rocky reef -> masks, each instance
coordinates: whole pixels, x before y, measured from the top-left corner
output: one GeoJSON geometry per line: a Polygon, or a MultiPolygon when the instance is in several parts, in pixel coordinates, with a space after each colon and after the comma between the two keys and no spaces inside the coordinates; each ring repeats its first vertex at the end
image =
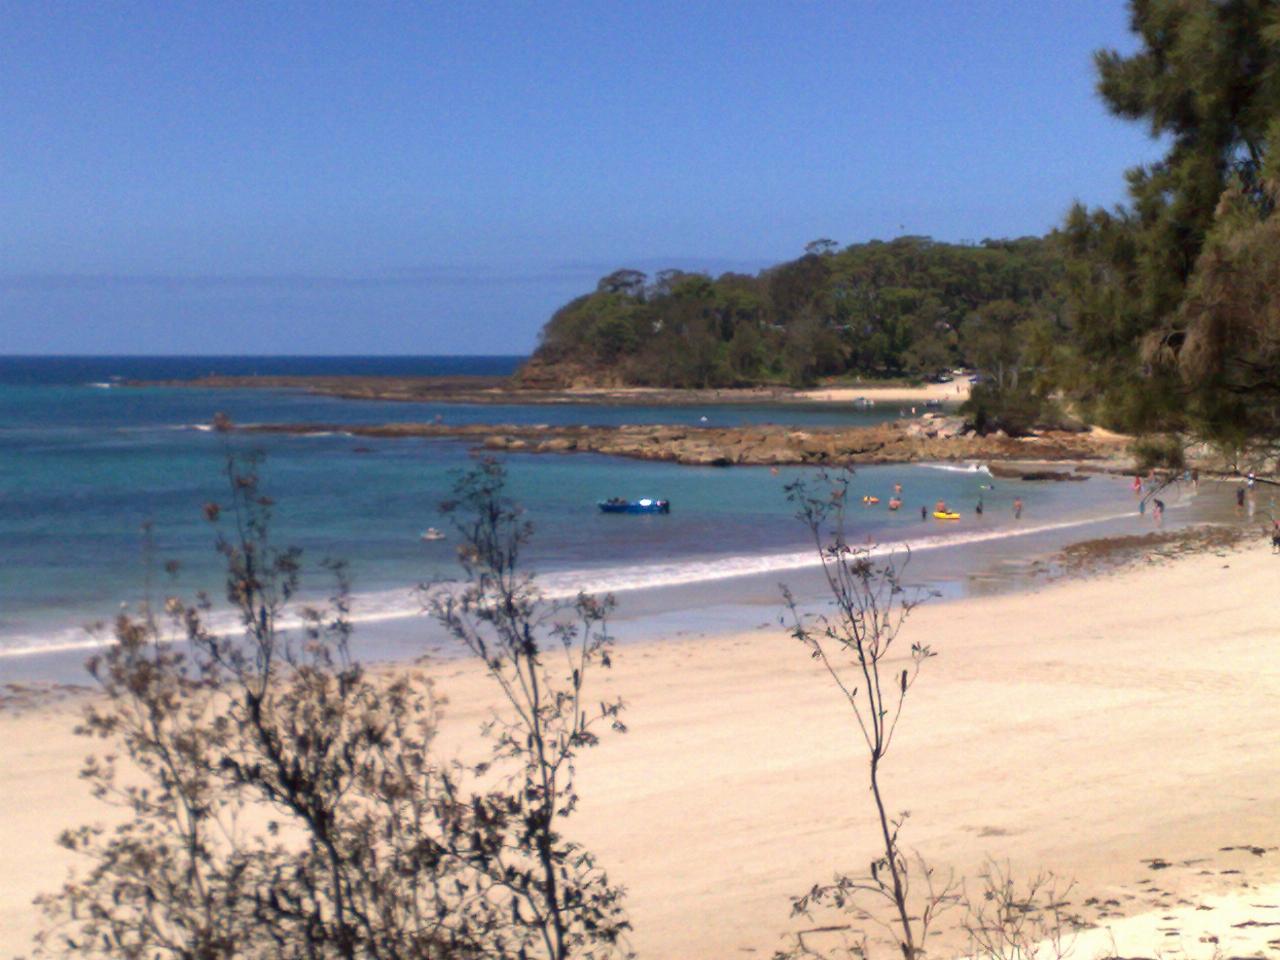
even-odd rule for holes
{"type": "MultiPolygon", "coordinates": [[[[1105,460],[1118,462],[1125,452],[1124,442],[1087,433],[1050,431],[1016,439],[999,434],[983,436],[963,432],[962,420],[938,415],[865,427],[806,428],[769,425],[706,427],[671,425],[579,426],[392,423],[376,425],[266,424],[241,427],[245,431],[299,434],[336,433],[367,437],[414,437],[468,440],[487,450],[550,453],[584,452],[702,466],[897,463],[928,461],[1060,461],[1105,460]]],[[[1010,467],[1003,469],[1004,476],[1054,472],[1010,467]]],[[[1068,475],[1027,477],[1031,479],[1065,479],[1068,475]]]]}
{"type": "Polygon", "coordinates": [[[126,381],[123,386],[201,389],[248,389],[289,390],[353,400],[486,404],[566,404],[599,405],[639,403],[679,407],[712,404],[811,403],[805,392],[782,387],[702,389],[637,388],[598,383],[565,384],[534,378],[458,375],[454,376],[262,375],[209,375],[192,379],[159,381],[126,381]]]}

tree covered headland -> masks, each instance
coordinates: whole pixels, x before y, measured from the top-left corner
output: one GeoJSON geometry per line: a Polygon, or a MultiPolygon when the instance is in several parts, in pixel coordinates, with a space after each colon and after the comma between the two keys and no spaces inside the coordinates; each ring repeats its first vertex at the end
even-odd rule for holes
{"type": "Polygon", "coordinates": [[[809,244],[803,256],[753,275],[727,273],[717,277],[668,269],[650,277],[636,270],[618,270],[600,280],[595,291],[577,298],[558,310],[544,328],[529,375],[549,367],[565,376],[650,386],[715,387],[773,383],[807,386],[821,377],[857,374],[882,377],[931,375],[960,363],[1012,368],[1028,349],[1052,342],[1061,318],[1062,264],[1050,241],[1034,238],[963,245],[940,243],[924,237],[903,237],[892,241],[857,244],[841,250],[829,239],[809,244]]]}
{"type": "Polygon", "coordinates": [[[831,240],[811,243],[802,257],[749,276],[619,270],[561,309],[548,322],[526,376],[682,387],[783,383],[803,386],[825,376],[926,376],[962,362],[989,375],[969,407],[980,428],[1040,420],[1055,396],[1092,421],[1132,433],[1162,433],[1207,440],[1238,457],[1280,438],[1280,154],[1280,4],[1275,0],[1129,0],[1130,23],[1140,48],[1130,56],[1106,49],[1095,54],[1099,96],[1112,114],[1144,125],[1168,147],[1160,161],[1128,170],[1128,202],[1110,210],[1077,205],[1048,237],[953,245],[915,236],[838,248],[831,240]]]}

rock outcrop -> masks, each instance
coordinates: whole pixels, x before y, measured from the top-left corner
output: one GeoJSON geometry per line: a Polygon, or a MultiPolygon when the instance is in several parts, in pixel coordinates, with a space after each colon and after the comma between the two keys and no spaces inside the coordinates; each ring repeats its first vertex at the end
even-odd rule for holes
{"type": "MultiPolygon", "coordinates": [[[[1108,459],[1124,455],[1124,442],[1088,434],[1053,432],[1018,438],[962,434],[958,419],[938,416],[865,427],[795,429],[784,426],[697,427],[674,425],[628,425],[613,427],[494,424],[460,425],[397,423],[376,425],[270,424],[240,428],[249,431],[299,434],[334,433],[373,437],[422,437],[470,441],[487,450],[550,453],[585,452],[703,466],[822,464],[826,465],[894,463],[929,461],[1069,461],[1108,459]]],[[[1026,469],[1016,475],[1032,480],[1026,469]]]]}

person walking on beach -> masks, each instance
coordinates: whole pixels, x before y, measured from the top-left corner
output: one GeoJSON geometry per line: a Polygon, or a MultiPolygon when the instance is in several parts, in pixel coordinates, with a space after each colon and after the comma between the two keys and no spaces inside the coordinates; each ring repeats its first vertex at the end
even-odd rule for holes
{"type": "Polygon", "coordinates": [[[1142,481],[1139,475],[1135,474],[1131,486],[1132,491],[1135,495],[1139,495],[1142,490],[1142,481]]]}
{"type": "Polygon", "coordinates": [[[1236,492],[1236,512],[1237,516],[1241,516],[1243,513],[1245,498],[1245,487],[1239,487],[1236,492]]]}
{"type": "Polygon", "coordinates": [[[1164,510],[1164,502],[1156,497],[1153,501],[1153,518],[1156,526],[1161,528],[1164,510]]]}
{"type": "Polygon", "coordinates": [[[1020,497],[1015,497],[1013,504],[1013,512],[1015,520],[1017,520],[1021,518],[1023,507],[1023,503],[1020,497]]]}

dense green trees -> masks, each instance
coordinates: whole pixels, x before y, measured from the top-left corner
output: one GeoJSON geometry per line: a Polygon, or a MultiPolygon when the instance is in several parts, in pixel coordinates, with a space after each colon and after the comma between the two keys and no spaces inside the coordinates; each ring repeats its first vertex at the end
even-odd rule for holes
{"type": "Polygon", "coordinates": [[[713,386],[767,382],[806,384],[826,375],[926,375],[962,362],[990,376],[968,411],[982,423],[1024,424],[1043,418],[1048,398],[1059,395],[1088,420],[1135,433],[1184,434],[1208,440],[1237,456],[1280,439],[1280,219],[1280,160],[1272,149],[1280,135],[1280,4],[1273,0],[1129,0],[1131,26],[1142,45],[1130,56],[1106,49],[1095,56],[1101,100],[1117,116],[1142,123],[1168,148],[1160,161],[1128,170],[1128,203],[1109,211],[1076,204],[1060,229],[1046,237],[953,246],[916,236],[839,248],[826,238],[807,245],[804,256],[751,276],[728,274],[718,278],[667,271],[652,280],[634,271],[619,271],[602,280],[596,292],[562,307],[544,329],[537,360],[576,369],[590,378],[654,385],[713,386]]]}
{"type": "Polygon", "coordinates": [[[752,276],[731,273],[715,278],[702,274],[663,271],[651,279],[634,270],[619,270],[600,280],[595,292],[576,299],[557,311],[544,329],[536,357],[544,364],[559,364],[598,378],[639,384],[690,387],[723,386],[770,382],[808,384],[820,377],[850,373],[879,376],[932,374],[971,357],[963,342],[963,326],[977,312],[994,303],[1005,303],[1021,317],[1056,323],[1059,315],[1061,266],[1050,241],[1032,238],[967,245],[941,244],[920,236],[854,245],[841,250],[826,238],[807,245],[805,255],[752,276]]]}
{"type": "Polygon", "coordinates": [[[1273,351],[1254,349],[1275,288],[1255,276],[1267,248],[1264,222],[1273,206],[1266,161],[1280,115],[1280,7],[1272,0],[1131,0],[1131,25],[1143,45],[1132,57],[1105,50],[1096,55],[1101,98],[1116,116],[1143,122],[1169,145],[1161,161],[1128,171],[1130,204],[1113,212],[1075,207],[1064,228],[1070,326],[1069,355],[1058,371],[1061,381],[1099,420],[1133,431],[1187,430],[1229,445],[1267,425],[1242,420],[1266,398],[1246,396],[1265,382],[1257,363],[1278,374],[1273,351]]]}

